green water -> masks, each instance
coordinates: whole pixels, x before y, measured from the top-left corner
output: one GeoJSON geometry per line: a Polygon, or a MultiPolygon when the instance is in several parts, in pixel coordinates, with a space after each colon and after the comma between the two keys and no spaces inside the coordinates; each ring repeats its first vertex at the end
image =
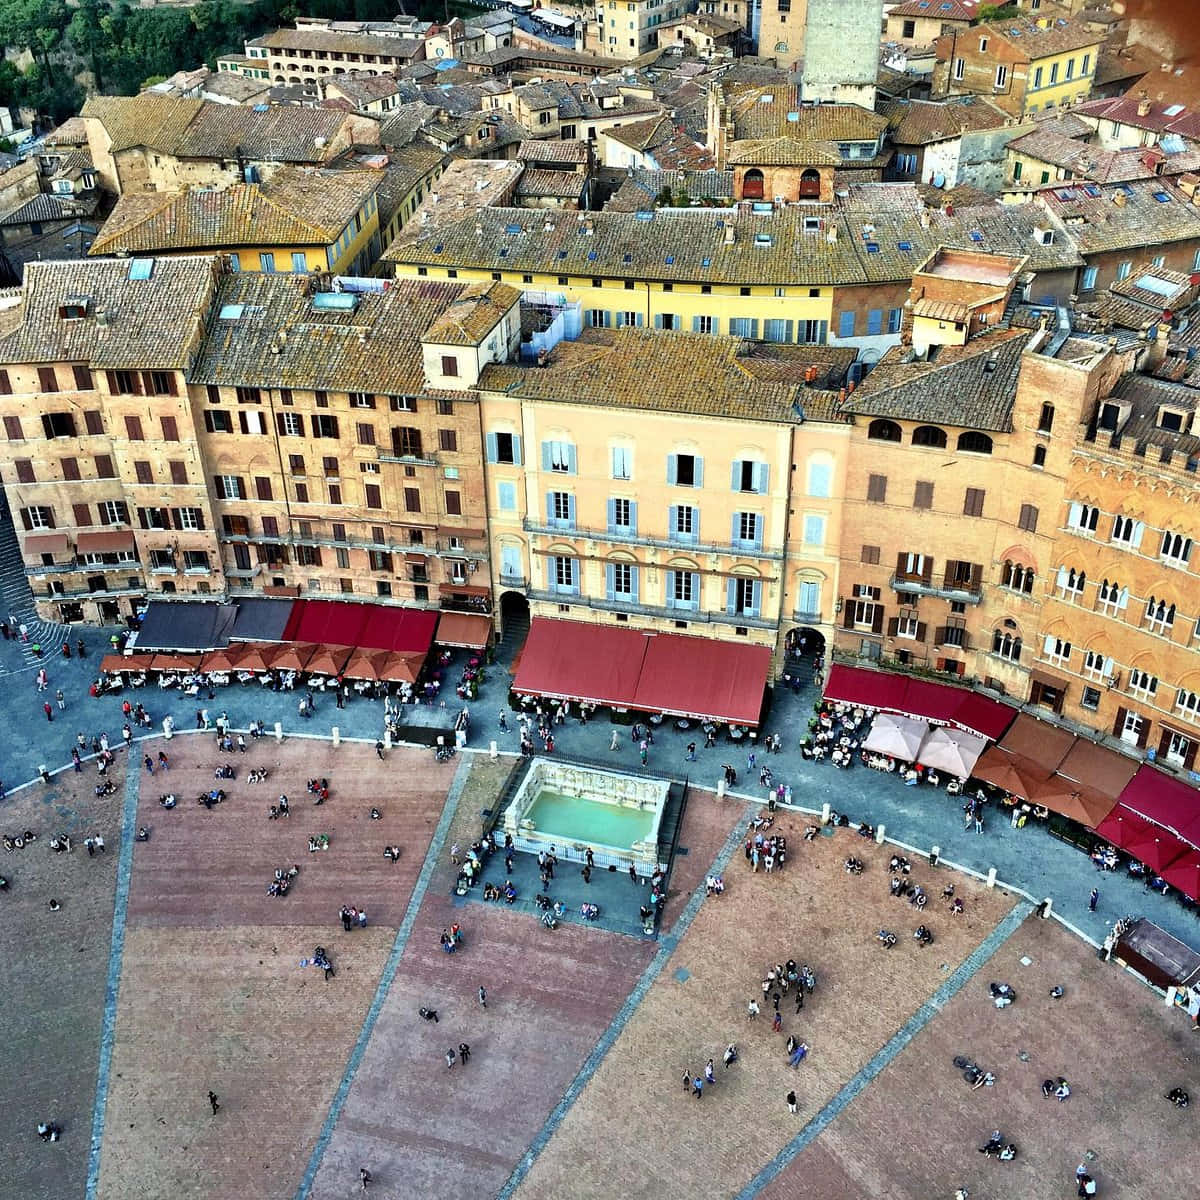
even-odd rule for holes
{"type": "Polygon", "coordinates": [[[644,810],[589,800],[543,789],[526,814],[539,833],[558,838],[624,849],[653,836],[655,813],[653,809],[644,810]]]}

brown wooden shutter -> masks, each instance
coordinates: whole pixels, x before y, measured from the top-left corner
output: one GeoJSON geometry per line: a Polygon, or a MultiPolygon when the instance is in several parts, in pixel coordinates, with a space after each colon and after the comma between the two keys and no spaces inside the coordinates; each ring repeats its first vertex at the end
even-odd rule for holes
{"type": "Polygon", "coordinates": [[[134,465],[137,482],[140,484],[149,484],[153,483],[153,474],[150,462],[143,460],[137,460],[134,465]]]}
{"type": "Polygon", "coordinates": [[[1112,731],[1113,736],[1119,737],[1123,729],[1127,714],[1127,710],[1123,707],[1118,707],[1112,731]]]}
{"type": "Polygon", "coordinates": [[[882,633],[884,617],[884,610],[882,604],[875,604],[874,609],[872,628],[872,632],[877,634],[882,633]]]}
{"type": "Polygon", "coordinates": [[[131,440],[139,441],[144,439],[140,417],[135,415],[125,415],[125,422],[127,437],[131,440]]]}
{"type": "Polygon", "coordinates": [[[163,439],[169,441],[178,441],[179,439],[177,419],[173,416],[162,416],[161,421],[163,439]]]}
{"type": "Polygon", "coordinates": [[[92,524],[91,518],[90,507],[87,503],[76,503],[72,505],[73,521],[74,525],[79,526],[87,526],[92,524]]]}
{"type": "Polygon", "coordinates": [[[1195,738],[1189,738],[1187,747],[1184,753],[1183,762],[1184,769],[1190,772],[1193,770],[1197,754],[1197,750],[1200,745],[1195,738]]]}
{"type": "Polygon", "coordinates": [[[255,478],[255,486],[257,498],[262,501],[271,501],[273,497],[272,486],[272,480],[268,477],[259,476],[255,478]]]}
{"type": "Polygon", "coordinates": [[[23,440],[23,432],[21,422],[19,416],[5,416],[3,419],[6,437],[10,440],[23,440]]]}
{"type": "Polygon", "coordinates": [[[916,640],[922,643],[926,641],[927,629],[927,624],[918,622],[916,629],[916,640]]]}
{"type": "Polygon", "coordinates": [[[84,414],[86,431],[90,435],[102,435],[104,431],[103,418],[100,410],[86,410],[84,414]]]}
{"type": "Polygon", "coordinates": [[[893,617],[888,619],[887,628],[887,636],[891,638],[896,638],[898,631],[898,617],[893,617]]]}
{"type": "Polygon", "coordinates": [[[854,623],[855,602],[851,600],[844,601],[843,622],[843,627],[847,629],[853,629],[854,623]]]}
{"type": "Polygon", "coordinates": [[[32,524],[28,507],[19,510],[19,514],[24,530],[29,531],[32,529],[32,524]]]}
{"type": "Polygon", "coordinates": [[[1148,743],[1150,731],[1151,723],[1148,719],[1144,718],[1139,733],[1137,743],[1138,747],[1144,749],[1148,743]]]}
{"type": "Polygon", "coordinates": [[[186,463],[181,460],[170,460],[169,465],[172,483],[183,485],[187,484],[187,472],[186,463]]]}
{"type": "Polygon", "coordinates": [[[32,460],[28,459],[19,459],[14,462],[18,482],[25,483],[32,483],[36,482],[36,478],[33,466],[32,460]]]}

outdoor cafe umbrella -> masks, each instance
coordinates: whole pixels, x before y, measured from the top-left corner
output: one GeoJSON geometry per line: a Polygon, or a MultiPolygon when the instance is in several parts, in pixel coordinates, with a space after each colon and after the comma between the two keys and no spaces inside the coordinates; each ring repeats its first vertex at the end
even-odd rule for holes
{"type": "Polygon", "coordinates": [[[396,652],[389,654],[381,670],[379,678],[385,681],[415,683],[425,659],[425,654],[407,654],[396,652]]]}
{"type": "Polygon", "coordinates": [[[1114,808],[1115,803],[1113,799],[1056,773],[1034,788],[1026,798],[1035,803],[1093,829],[1100,825],[1114,808]]]}
{"type": "Polygon", "coordinates": [[[320,645],[316,649],[312,656],[307,663],[305,669],[310,675],[318,675],[335,676],[340,673],[351,651],[349,647],[320,645]]]}
{"type": "Polygon", "coordinates": [[[237,668],[244,652],[242,644],[233,643],[226,647],[203,655],[200,666],[206,672],[228,672],[237,668]]]}
{"type": "Polygon", "coordinates": [[[127,655],[112,654],[104,656],[100,664],[100,671],[104,674],[110,674],[130,672],[139,672],[149,669],[154,656],[150,654],[138,655],[127,655]]]}
{"type": "Polygon", "coordinates": [[[908,761],[913,760],[928,728],[927,723],[896,714],[880,713],[874,717],[871,730],[863,742],[863,748],[868,751],[908,761]]]}
{"type": "Polygon", "coordinates": [[[284,671],[291,670],[299,672],[306,669],[306,664],[319,647],[310,643],[293,643],[284,647],[272,658],[271,665],[273,669],[284,671]]]}
{"type": "Polygon", "coordinates": [[[1022,757],[1011,753],[998,746],[992,746],[987,749],[977,761],[972,771],[973,777],[1003,790],[1011,795],[1030,800],[1044,784],[1045,768],[1022,757]]]}
{"type": "Polygon", "coordinates": [[[1173,886],[1193,900],[1200,898],[1200,850],[1191,847],[1186,853],[1172,862],[1160,873],[1169,885],[1173,886]]]}
{"type": "Polygon", "coordinates": [[[267,670],[277,650],[277,646],[270,644],[244,643],[242,655],[238,664],[238,670],[248,672],[263,672],[267,670]]]}
{"type": "Polygon", "coordinates": [[[1169,831],[1147,822],[1147,827],[1140,829],[1127,839],[1123,847],[1132,856],[1159,874],[1177,860],[1185,856],[1188,846],[1169,831]]]}
{"type": "Polygon", "coordinates": [[[386,677],[381,673],[386,667],[392,652],[377,650],[360,649],[354,651],[345,665],[342,672],[345,677],[357,680],[378,681],[386,677]]]}
{"type": "Polygon", "coordinates": [[[978,735],[954,728],[937,726],[930,729],[917,754],[917,761],[928,769],[943,771],[951,775],[964,779],[970,776],[986,745],[986,740],[978,735]]]}

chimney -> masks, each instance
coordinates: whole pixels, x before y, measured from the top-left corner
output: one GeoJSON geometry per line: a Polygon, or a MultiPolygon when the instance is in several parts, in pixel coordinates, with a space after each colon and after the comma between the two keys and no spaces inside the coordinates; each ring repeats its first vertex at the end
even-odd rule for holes
{"type": "Polygon", "coordinates": [[[1151,102],[1146,91],[1141,91],[1137,107],[1137,115],[1143,118],[1149,116],[1152,107],[1151,102]]]}
{"type": "Polygon", "coordinates": [[[837,243],[838,238],[838,230],[836,224],[830,223],[828,227],[826,238],[827,242],[832,245],[837,243]]]}
{"type": "Polygon", "coordinates": [[[727,222],[725,226],[724,239],[724,243],[726,246],[735,244],[736,238],[736,233],[735,228],[732,222],[727,222]]]}
{"type": "Polygon", "coordinates": [[[1118,207],[1124,207],[1127,202],[1127,197],[1123,191],[1118,191],[1113,194],[1113,204],[1118,207]]]}

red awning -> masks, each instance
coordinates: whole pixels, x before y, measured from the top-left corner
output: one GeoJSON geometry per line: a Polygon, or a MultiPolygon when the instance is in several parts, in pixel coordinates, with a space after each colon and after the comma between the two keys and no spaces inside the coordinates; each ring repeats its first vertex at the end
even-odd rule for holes
{"type": "Polygon", "coordinates": [[[633,706],[646,648],[646,635],[640,631],[546,618],[534,618],[525,643],[513,686],[517,692],[559,699],[575,699],[626,708],[633,706]]]}
{"type": "Polygon", "coordinates": [[[831,668],[824,694],[827,699],[895,712],[916,718],[955,726],[993,740],[1001,736],[1016,714],[1013,708],[963,688],[886,672],[835,664],[831,668]]]}
{"type": "Polygon", "coordinates": [[[761,715],[764,693],[770,669],[771,653],[769,647],[671,634],[655,634],[649,640],[636,693],[636,708],[683,717],[757,726],[761,715]]]}
{"type": "Polygon", "coordinates": [[[1141,816],[1119,803],[1096,829],[1097,834],[1159,873],[1194,849],[1170,831],[1141,816]]]}
{"type": "Polygon", "coordinates": [[[299,601],[293,607],[283,634],[283,640],[351,646],[411,653],[426,653],[430,647],[438,613],[426,610],[335,601],[299,601]]]}
{"type": "Polygon", "coordinates": [[[1161,873],[1168,884],[1176,888],[1193,900],[1200,899],[1200,851],[1192,849],[1174,861],[1161,873]]]}
{"type": "Polygon", "coordinates": [[[485,647],[490,639],[492,626],[489,618],[481,614],[471,614],[446,611],[440,614],[435,640],[439,645],[479,649],[485,647]]]}
{"type": "Polygon", "coordinates": [[[655,633],[535,617],[524,647],[514,683],[514,691],[554,698],[571,699],[685,717],[757,725],[770,666],[769,648],[665,633],[655,633]]]}
{"type": "Polygon", "coordinates": [[[1142,764],[1120,794],[1120,803],[1125,807],[1152,821],[1173,831],[1195,846],[1200,847],[1200,792],[1186,784],[1147,764],[1142,764]]]}
{"type": "Polygon", "coordinates": [[[66,532],[26,536],[24,547],[24,552],[28,554],[55,554],[64,553],[69,550],[69,543],[66,532]]]}
{"type": "Polygon", "coordinates": [[[902,676],[835,663],[831,666],[824,692],[825,699],[867,707],[871,707],[903,713],[903,700],[907,679],[902,676]]]}
{"type": "Polygon", "coordinates": [[[108,530],[104,531],[79,533],[76,538],[76,548],[78,554],[113,552],[133,548],[135,543],[134,535],[131,530],[117,531],[108,530]]]}

